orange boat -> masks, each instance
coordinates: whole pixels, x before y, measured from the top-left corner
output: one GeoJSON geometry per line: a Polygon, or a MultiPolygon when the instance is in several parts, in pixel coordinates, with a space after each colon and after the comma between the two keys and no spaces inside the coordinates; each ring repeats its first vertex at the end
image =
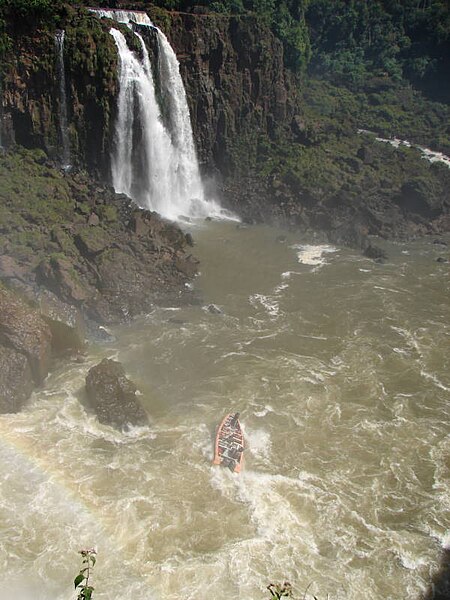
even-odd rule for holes
{"type": "Polygon", "coordinates": [[[244,440],[242,430],[239,421],[239,413],[229,413],[223,419],[217,431],[215,443],[215,452],[213,464],[220,465],[227,467],[234,472],[240,472],[242,467],[243,462],[244,440]]]}

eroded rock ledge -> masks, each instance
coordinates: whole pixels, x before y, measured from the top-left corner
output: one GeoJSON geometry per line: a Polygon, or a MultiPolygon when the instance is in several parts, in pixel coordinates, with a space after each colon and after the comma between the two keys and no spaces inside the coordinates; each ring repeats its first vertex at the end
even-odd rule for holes
{"type": "Polygon", "coordinates": [[[123,321],[150,310],[154,303],[181,303],[190,300],[190,292],[186,284],[197,272],[197,261],[189,252],[192,239],[175,225],[164,220],[155,213],[139,209],[127,197],[115,194],[112,189],[93,182],[84,173],[66,174],[54,168],[42,151],[22,150],[5,154],[0,160],[0,279],[7,288],[1,298],[7,318],[0,327],[0,394],[5,407],[13,410],[22,404],[34,385],[40,385],[47,372],[50,354],[57,355],[82,347],[86,323],[109,324],[123,321]],[[32,336],[36,353],[43,352],[45,366],[39,369],[31,351],[17,341],[32,336]],[[22,378],[24,382],[16,402],[11,402],[11,383],[16,377],[22,378]],[[34,327],[32,334],[26,333],[25,325],[34,327]],[[20,354],[12,360],[11,348],[20,354]]]}

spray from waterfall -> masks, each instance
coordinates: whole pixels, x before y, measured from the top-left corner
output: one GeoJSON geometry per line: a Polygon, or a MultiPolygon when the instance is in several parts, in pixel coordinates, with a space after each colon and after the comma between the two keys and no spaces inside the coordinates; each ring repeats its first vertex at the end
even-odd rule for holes
{"type": "Polygon", "coordinates": [[[67,106],[66,85],[64,58],[64,48],[65,30],[58,30],[55,35],[55,41],[57,65],[57,73],[59,84],[59,109],[58,113],[59,121],[59,131],[60,145],[62,152],[62,166],[64,170],[68,170],[71,166],[70,159],[70,145],[68,131],[67,106]]]}
{"type": "Polygon", "coordinates": [[[204,217],[208,215],[221,215],[222,211],[216,203],[205,198],[195,147],[187,100],[176,56],[165,35],[153,25],[147,14],[139,11],[127,11],[92,9],[100,17],[106,17],[128,25],[138,39],[141,49],[140,56],[130,49],[122,32],[114,28],[110,29],[119,53],[119,83],[118,112],[115,131],[115,148],[111,160],[112,179],[115,190],[128,195],[141,206],[156,211],[169,219],[177,219],[181,216],[194,217],[204,217]],[[148,50],[142,34],[148,35],[150,27],[157,39],[158,45],[158,76],[155,80],[148,50]]]}

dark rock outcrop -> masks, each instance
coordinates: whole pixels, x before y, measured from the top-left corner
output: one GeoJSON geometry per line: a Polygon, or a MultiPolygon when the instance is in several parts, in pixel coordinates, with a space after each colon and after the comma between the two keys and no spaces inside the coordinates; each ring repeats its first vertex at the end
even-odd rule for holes
{"type": "Polygon", "coordinates": [[[148,424],[148,418],[136,395],[137,388],[126,376],[123,367],[119,362],[104,358],[100,363],[89,370],[86,379],[86,392],[90,404],[95,411],[100,422],[122,429],[130,425],[135,426],[140,426],[148,424]]]}
{"type": "Polygon", "coordinates": [[[155,213],[139,209],[125,196],[116,195],[111,189],[94,182],[82,174],[63,174],[48,164],[40,164],[41,153],[23,151],[19,153],[8,153],[0,159],[0,202],[2,237],[0,241],[0,278],[41,307],[50,325],[57,323],[61,334],[64,326],[77,330],[82,338],[83,318],[104,324],[122,321],[149,310],[155,302],[181,303],[191,295],[185,285],[197,272],[197,261],[187,250],[192,241],[177,226],[162,219],[155,213]]]}
{"type": "MultiPolygon", "coordinates": [[[[116,105],[118,57],[113,38],[109,33],[109,26],[85,10],[71,10],[66,17],[65,30],[64,57],[67,91],[68,133],[72,163],[88,167],[91,172],[109,175],[109,155],[116,105]]],[[[15,142],[28,148],[43,148],[49,156],[57,160],[61,151],[59,114],[59,81],[57,75],[57,61],[55,52],[55,33],[52,29],[41,27],[29,32],[14,35],[14,51],[8,59],[8,65],[3,80],[3,144],[9,147],[15,142]]]]}
{"type": "Polygon", "coordinates": [[[278,129],[289,128],[296,113],[297,89],[294,76],[284,68],[282,43],[261,20],[253,16],[233,17],[212,13],[198,15],[194,14],[154,11],[149,10],[151,17],[165,31],[180,61],[180,68],[189,101],[192,123],[200,161],[211,171],[217,169],[226,174],[232,170],[236,157],[236,138],[248,138],[248,148],[255,144],[255,132],[273,137],[278,129]]]}
{"type": "Polygon", "coordinates": [[[52,352],[51,341],[52,337],[49,327],[37,310],[31,308],[15,294],[3,287],[0,287],[0,413],[7,412],[15,412],[21,408],[35,386],[41,385],[48,373],[52,352]]]}

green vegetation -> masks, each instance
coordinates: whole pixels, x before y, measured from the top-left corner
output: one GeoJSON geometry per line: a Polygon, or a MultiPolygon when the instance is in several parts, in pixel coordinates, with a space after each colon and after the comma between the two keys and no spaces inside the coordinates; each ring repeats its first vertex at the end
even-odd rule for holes
{"type": "MultiPolygon", "coordinates": [[[[283,43],[285,51],[285,58],[286,66],[297,72],[303,72],[306,68],[310,59],[310,44],[308,28],[305,19],[305,12],[309,0],[179,0],[157,0],[147,3],[149,7],[153,4],[168,10],[188,11],[195,7],[196,11],[202,10],[229,15],[251,15],[261,18],[272,30],[283,43]]],[[[117,0],[103,1],[103,5],[116,6],[117,0]]]]}
{"type": "Polygon", "coordinates": [[[407,80],[437,97],[446,98],[450,97],[450,80],[447,63],[450,52],[450,3],[446,0],[350,0],[282,0],[278,2],[274,0],[155,0],[154,4],[170,10],[189,10],[200,6],[209,11],[237,15],[253,14],[264,20],[282,41],[285,49],[285,61],[287,66],[296,71],[302,71],[309,63],[311,72],[324,76],[340,84],[361,86],[374,75],[407,80]]]}
{"type": "Polygon", "coordinates": [[[417,85],[428,88],[434,93],[443,97],[450,92],[447,60],[450,53],[450,4],[445,0],[380,0],[369,2],[362,0],[337,0],[333,2],[326,0],[311,0],[306,17],[309,26],[313,51],[311,67],[317,73],[328,76],[340,83],[359,84],[372,75],[389,76],[397,80],[405,78],[417,85]]]}
{"type": "Polygon", "coordinates": [[[91,600],[94,587],[89,584],[89,580],[91,575],[92,570],[96,562],[96,551],[93,549],[86,549],[80,551],[81,556],[83,557],[81,570],[74,580],[74,588],[78,591],[77,600],[91,600]]]}
{"type": "Polygon", "coordinates": [[[292,585],[286,581],[282,584],[278,584],[270,583],[267,587],[270,593],[272,598],[279,600],[284,597],[288,597],[292,598],[292,585]]]}

